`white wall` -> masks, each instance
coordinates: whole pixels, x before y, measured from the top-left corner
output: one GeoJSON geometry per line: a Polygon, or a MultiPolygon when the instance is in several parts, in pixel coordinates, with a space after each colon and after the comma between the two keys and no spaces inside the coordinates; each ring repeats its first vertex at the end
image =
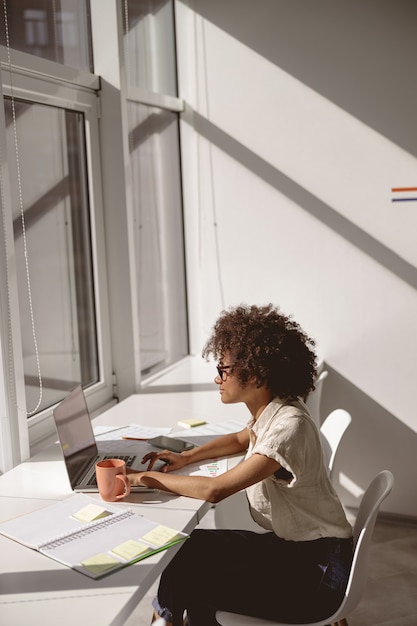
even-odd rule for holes
{"type": "Polygon", "coordinates": [[[320,0],[310,3],[280,0],[177,0],[178,51],[180,96],[187,102],[182,124],[184,191],[192,351],[198,352],[221,308],[242,302],[275,303],[294,316],[317,341],[319,354],[329,365],[331,373],[326,382],[322,405],[327,409],[342,404],[354,413],[354,423],[341,449],[339,468],[348,479],[338,485],[347,504],[356,504],[359,493],[378,469],[390,467],[398,483],[386,509],[406,515],[417,515],[417,498],[409,477],[409,464],[417,438],[417,418],[413,400],[417,371],[417,202],[393,202],[393,187],[417,186],[417,83],[410,78],[415,74],[417,43],[413,30],[417,16],[417,5],[411,0],[365,0],[357,4],[320,0]]]}

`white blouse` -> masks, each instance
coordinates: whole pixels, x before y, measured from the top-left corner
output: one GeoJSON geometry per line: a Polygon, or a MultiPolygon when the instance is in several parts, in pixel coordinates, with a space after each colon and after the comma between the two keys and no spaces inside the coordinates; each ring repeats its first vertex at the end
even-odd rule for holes
{"type": "Polygon", "coordinates": [[[254,454],[261,454],[275,460],[293,476],[282,478],[273,475],[264,480],[249,487],[246,491],[253,519],[264,529],[275,532],[277,536],[287,540],[301,541],[312,540],[324,537],[333,537],[346,538],[352,536],[352,528],[347,519],[341,504],[328,475],[320,440],[319,432],[304,403],[300,401],[283,405],[279,399],[274,399],[264,410],[256,421],[251,419],[248,424],[250,443],[246,458],[254,454]]]}

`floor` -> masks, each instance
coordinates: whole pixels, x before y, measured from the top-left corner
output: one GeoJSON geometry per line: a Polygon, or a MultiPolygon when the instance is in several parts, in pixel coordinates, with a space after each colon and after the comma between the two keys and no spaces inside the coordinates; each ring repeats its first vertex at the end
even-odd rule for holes
{"type": "MultiPolygon", "coordinates": [[[[417,525],[396,524],[379,518],[375,527],[371,554],[368,584],[363,598],[356,610],[349,616],[348,621],[349,626],[417,626],[417,525]]],[[[152,612],[151,602],[157,588],[156,582],[146,596],[126,622],[124,626],[149,626],[152,612]]],[[[201,526],[209,528],[213,526],[213,516],[211,510],[202,521],[201,526]]]]}

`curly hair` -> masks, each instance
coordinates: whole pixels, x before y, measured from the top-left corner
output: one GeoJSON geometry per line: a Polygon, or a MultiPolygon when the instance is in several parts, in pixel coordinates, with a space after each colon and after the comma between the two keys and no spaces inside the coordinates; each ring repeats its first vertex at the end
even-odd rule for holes
{"type": "Polygon", "coordinates": [[[279,312],[279,308],[271,304],[260,306],[243,304],[223,311],[214,325],[212,334],[203,348],[202,356],[208,361],[211,354],[219,363],[228,354],[234,367],[230,370],[243,387],[254,377],[259,386],[266,385],[274,396],[289,403],[300,397],[305,399],[314,388],[314,383],[317,373],[316,355],[314,351],[315,341],[307,335],[295,321],[279,312]]]}

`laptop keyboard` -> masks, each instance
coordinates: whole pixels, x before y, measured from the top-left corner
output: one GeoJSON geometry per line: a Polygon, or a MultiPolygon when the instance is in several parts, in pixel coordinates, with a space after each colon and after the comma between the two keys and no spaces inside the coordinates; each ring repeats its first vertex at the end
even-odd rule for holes
{"type": "MultiPolygon", "coordinates": [[[[125,461],[127,467],[129,467],[133,462],[135,458],[135,456],[129,455],[117,455],[101,456],[102,455],[98,456],[96,462],[99,460],[114,459],[120,459],[125,461]]],[[[97,486],[95,471],[85,485],[90,486],[97,486]]]]}

